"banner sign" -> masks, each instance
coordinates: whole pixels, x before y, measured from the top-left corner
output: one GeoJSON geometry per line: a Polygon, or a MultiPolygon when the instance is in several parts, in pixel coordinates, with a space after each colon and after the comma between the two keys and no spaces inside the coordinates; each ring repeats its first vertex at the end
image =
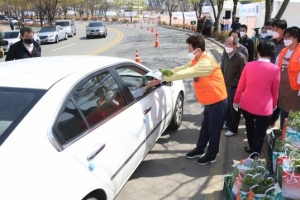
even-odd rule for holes
{"type": "MultiPolygon", "coordinates": [[[[195,19],[197,18],[196,15],[195,11],[191,11],[193,12],[184,12],[185,19],[195,19]]],[[[172,18],[175,17],[178,19],[182,19],[183,17],[182,12],[172,12],[172,18]]]]}
{"type": "Polygon", "coordinates": [[[125,16],[128,17],[132,17],[136,15],[136,12],[125,12],[125,16]]]}
{"type": "Polygon", "coordinates": [[[117,15],[116,12],[106,12],[106,16],[116,16],[117,15]]]}
{"type": "Polygon", "coordinates": [[[251,3],[249,4],[244,4],[239,7],[239,16],[250,17],[255,17],[260,16],[260,10],[259,3],[251,3]]]}
{"type": "Polygon", "coordinates": [[[211,11],[211,6],[202,6],[202,13],[210,13],[211,11]]]}

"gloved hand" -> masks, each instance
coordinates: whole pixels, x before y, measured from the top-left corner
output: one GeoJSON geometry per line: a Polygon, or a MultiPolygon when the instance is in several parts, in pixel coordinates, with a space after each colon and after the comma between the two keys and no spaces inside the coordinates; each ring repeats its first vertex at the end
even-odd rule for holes
{"type": "Polygon", "coordinates": [[[273,110],[274,112],[277,107],[276,105],[274,109],[273,107],[273,110]]]}
{"type": "Polygon", "coordinates": [[[239,105],[239,104],[233,103],[233,107],[238,113],[239,105]]]}

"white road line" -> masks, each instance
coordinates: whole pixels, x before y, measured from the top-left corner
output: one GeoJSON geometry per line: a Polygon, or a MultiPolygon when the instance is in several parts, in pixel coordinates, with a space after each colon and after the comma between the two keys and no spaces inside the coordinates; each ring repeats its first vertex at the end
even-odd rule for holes
{"type": "Polygon", "coordinates": [[[76,43],[71,43],[73,44],[70,44],[66,46],[62,47],[52,50],[52,51],[56,51],[61,49],[66,48],[75,44],[76,43]]]}

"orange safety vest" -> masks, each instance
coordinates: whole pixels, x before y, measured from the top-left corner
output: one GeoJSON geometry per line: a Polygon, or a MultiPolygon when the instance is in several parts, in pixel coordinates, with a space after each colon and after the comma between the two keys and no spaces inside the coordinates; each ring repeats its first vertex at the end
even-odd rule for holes
{"type": "MultiPolygon", "coordinates": [[[[224,78],[220,67],[210,56],[206,55],[202,55],[200,59],[206,59],[210,60],[214,67],[215,68],[213,72],[208,76],[203,77],[199,77],[198,81],[194,81],[194,87],[197,99],[201,104],[207,105],[219,102],[227,98],[227,93],[224,78]]],[[[192,62],[192,66],[193,66],[197,63],[194,59],[192,62]]]]}
{"type": "MultiPolygon", "coordinates": [[[[288,72],[288,74],[291,88],[294,90],[300,90],[300,84],[297,83],[298,73],[299,75],[300,69],[300,44],[298,44],[298,45],[293,52],[289,61],[288,68],[287,66],[288,72]]],[[[288,50],[288,46],[281,51],[279,55],[278,66],[281,67],[283,62],[284,57],[286,54],[288,50]]]]}

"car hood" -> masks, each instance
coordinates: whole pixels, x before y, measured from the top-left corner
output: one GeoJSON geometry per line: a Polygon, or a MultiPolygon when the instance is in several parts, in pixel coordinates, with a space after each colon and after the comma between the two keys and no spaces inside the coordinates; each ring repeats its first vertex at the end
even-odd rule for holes
{"type": "Polygon", "coordinates": [[[100,26],[98,27],[87,27],[87,29],[92,30],[99,30],[103,28],[104,30],[104,27],[100,26]]]}
{"type": "Polygon", "coordinates": [[[46,36],[54,34],[56,34],[56,32],[41,32],[43,33],[38,33],[39,38],[41,36],[46,36]]]}
{"type": "Polygon", "coordinates": [[[9,43],[14,43],[19,41],[21,39],[17,38],[10,38],[8,39],[4,39],[9,43]]]}

